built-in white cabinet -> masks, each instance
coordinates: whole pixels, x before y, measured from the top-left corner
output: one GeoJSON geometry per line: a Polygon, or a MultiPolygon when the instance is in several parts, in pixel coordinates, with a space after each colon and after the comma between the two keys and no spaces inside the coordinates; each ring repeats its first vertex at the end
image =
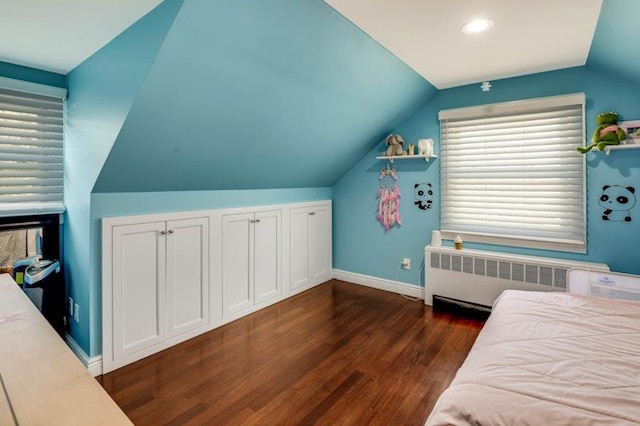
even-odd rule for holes
{"type": "Polygon", "coordinates": [[[166,317],[166,275],[164,270],[166,262],[166,238],[160,234],[166,230],[165,221],[139,224],[117,226],[113,228],[113,318],[113,358],[117,360],[159,343],[166,337],[166,321],[161,320],[166,317]]]}
{"type": "Polygon", "coordinates": [[[331,201],[317,201],[293,204],[108,218],[102,219],[102,275],[103,373],[108,372],[236,319],[331,279],[331,201]]]}
{"type": "Polygon", "coordinates": [[[307,288],[327,280],[331,278],[331,211],[329,202],[320,204],[290,209],[290,259],[289,263],[290,273],[290,290],[294,291],[307,288]]]}
{"type": "Polygon", "coordinates": [[[103,274],[105,286],[103,290],[103,334],[107,339],[104,343],[103,364],[105,372],[142,358],[163,348],[170,339],[207,326],[209,321],[209,240],[208,217],[140,222],[141,218],[132,218],[129,224],[126,218],[116,218],[112,224],[106,222],[108,232],[103,232],[103,237],[110,247],[110,253],[106,253],[103,274]]]}
{"type": "Polygon", "coordinates": [[[209,243],[208,217],[168,221],[165,237],[167,254],[166,263],[168,313],[168,336],[172,337],[207,325],[209,320],[209,262],[208,255],[209,243]]]}
{"type": "Polygon", "coordinates": [[[282,277],[281,271],[282,259],[281,239],[282,231],[282,210],[268,210],[262,211],[222,214],[222,281],[223,317],[240,312],[256,305],[280,296],[282,277]]]}

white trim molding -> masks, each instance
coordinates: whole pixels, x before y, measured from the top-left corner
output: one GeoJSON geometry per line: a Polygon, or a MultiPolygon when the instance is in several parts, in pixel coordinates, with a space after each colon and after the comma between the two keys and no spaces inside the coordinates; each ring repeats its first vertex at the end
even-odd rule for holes
{"type": "Polygon", "coordinates": [[[337,269],[333,269],[333,278],[351,283],[369,287],[386,291],[421,299],[424,299],[424,288],[414,285],[386,279],[360,274],[337,269]]]}
{"type": "Polygon", "coordinates": [[[67,344],[74,353],[79,360],[83,363],[89,372],[94,377],[101,375],[103,371],[102,366],[102,354],[94,357],[89,357],[73,338],[72,336],[65,332],[64,338],[67,344]]]}

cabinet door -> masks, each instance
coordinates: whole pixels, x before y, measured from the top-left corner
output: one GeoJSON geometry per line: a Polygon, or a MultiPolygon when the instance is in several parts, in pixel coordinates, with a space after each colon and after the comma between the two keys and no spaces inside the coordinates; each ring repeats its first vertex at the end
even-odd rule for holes
{"type": "Polygon", "coordinates": [[[315,209],[309,212],[308,219],[308,244],[308,275],[310,280],[314,283],[319,283],[329,279],[331,275],[331,265],[330,252],[331,254],[330,239],[331,232],[330,225],[330,212],[327,206],[313,208],[315,209]]]}
{"type": "Polygon", "coordinates": [[[292,208],[290,211],[290,261],[289,265],[290,275],[290,289],[293,290],[303,287],[309,283],[308,265],[309,251],[308,253],[309,241],[308,225],[310,209],[306,208],[292,208]]]}
{"type": "Polygon", "coordinates": [[[166,230],[167,262],[166,268],[167,274],[168,336],[176,335],[207,325],[209,320],[209,305],[208,234],[208,218],[198,218],[168,221],[166,230]]]}
{"type": "Polygon", "coordinates": [[[112,274],[113,356],[114,360],[162,342],[166,337],[165,312],[166,303],[165,280],[165,239],[162,234],[165,230],[165,221],[112,227],[112,263],[112,274]]]}
{"type": "Polygon", "coordinates": [[[255,300],[255,304],[277,297],[281,294],[281,211],[278,210],[259,212],[255,213],[254,232],[254,278],[255,300]]]}
{"type": "Polygon", "coordinates": [[[222,215],[222,276],[223,298],[223,315],[226,316],[243,310],[253,305],[253,257],[251,240],[253,240],[253,223],[254,217],[253,213],[242,213],[238,214],[222,215]]]}

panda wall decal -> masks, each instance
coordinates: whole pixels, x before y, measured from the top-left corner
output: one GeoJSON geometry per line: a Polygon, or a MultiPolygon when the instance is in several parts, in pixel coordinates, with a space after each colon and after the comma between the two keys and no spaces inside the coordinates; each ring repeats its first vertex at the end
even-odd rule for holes
{"type": "Polygon", "coordinates": [[[426,210],[431,209],[433,202],[433,189],[432,184],[428,183],[416,183],[414,186],[414,193],[416,201],[413,203],[416,205],[422,210],[426,210]]]}
{"type": "Polygon", "coordinates": [[[618,185],[605,185],[603,188],[603,192],[599,200],[599,205],[605,209],[602,216],[602,220],[608,221],[629,222],[632,220],[630,210],[636,205],[635,188],[630,186],[626,187],[618,185]]]}

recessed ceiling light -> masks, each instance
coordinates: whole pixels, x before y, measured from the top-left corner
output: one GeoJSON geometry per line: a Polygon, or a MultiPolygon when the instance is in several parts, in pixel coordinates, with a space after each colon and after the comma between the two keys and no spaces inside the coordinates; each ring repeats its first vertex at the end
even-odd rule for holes
{"type": "Polygon", "coordinates": [[[494,22],[488,19],[477,19],[467,23],[462,27],[462,31],[468,34],[477,33],[485,31],[492,27],[494,24],[494,22]]]}

